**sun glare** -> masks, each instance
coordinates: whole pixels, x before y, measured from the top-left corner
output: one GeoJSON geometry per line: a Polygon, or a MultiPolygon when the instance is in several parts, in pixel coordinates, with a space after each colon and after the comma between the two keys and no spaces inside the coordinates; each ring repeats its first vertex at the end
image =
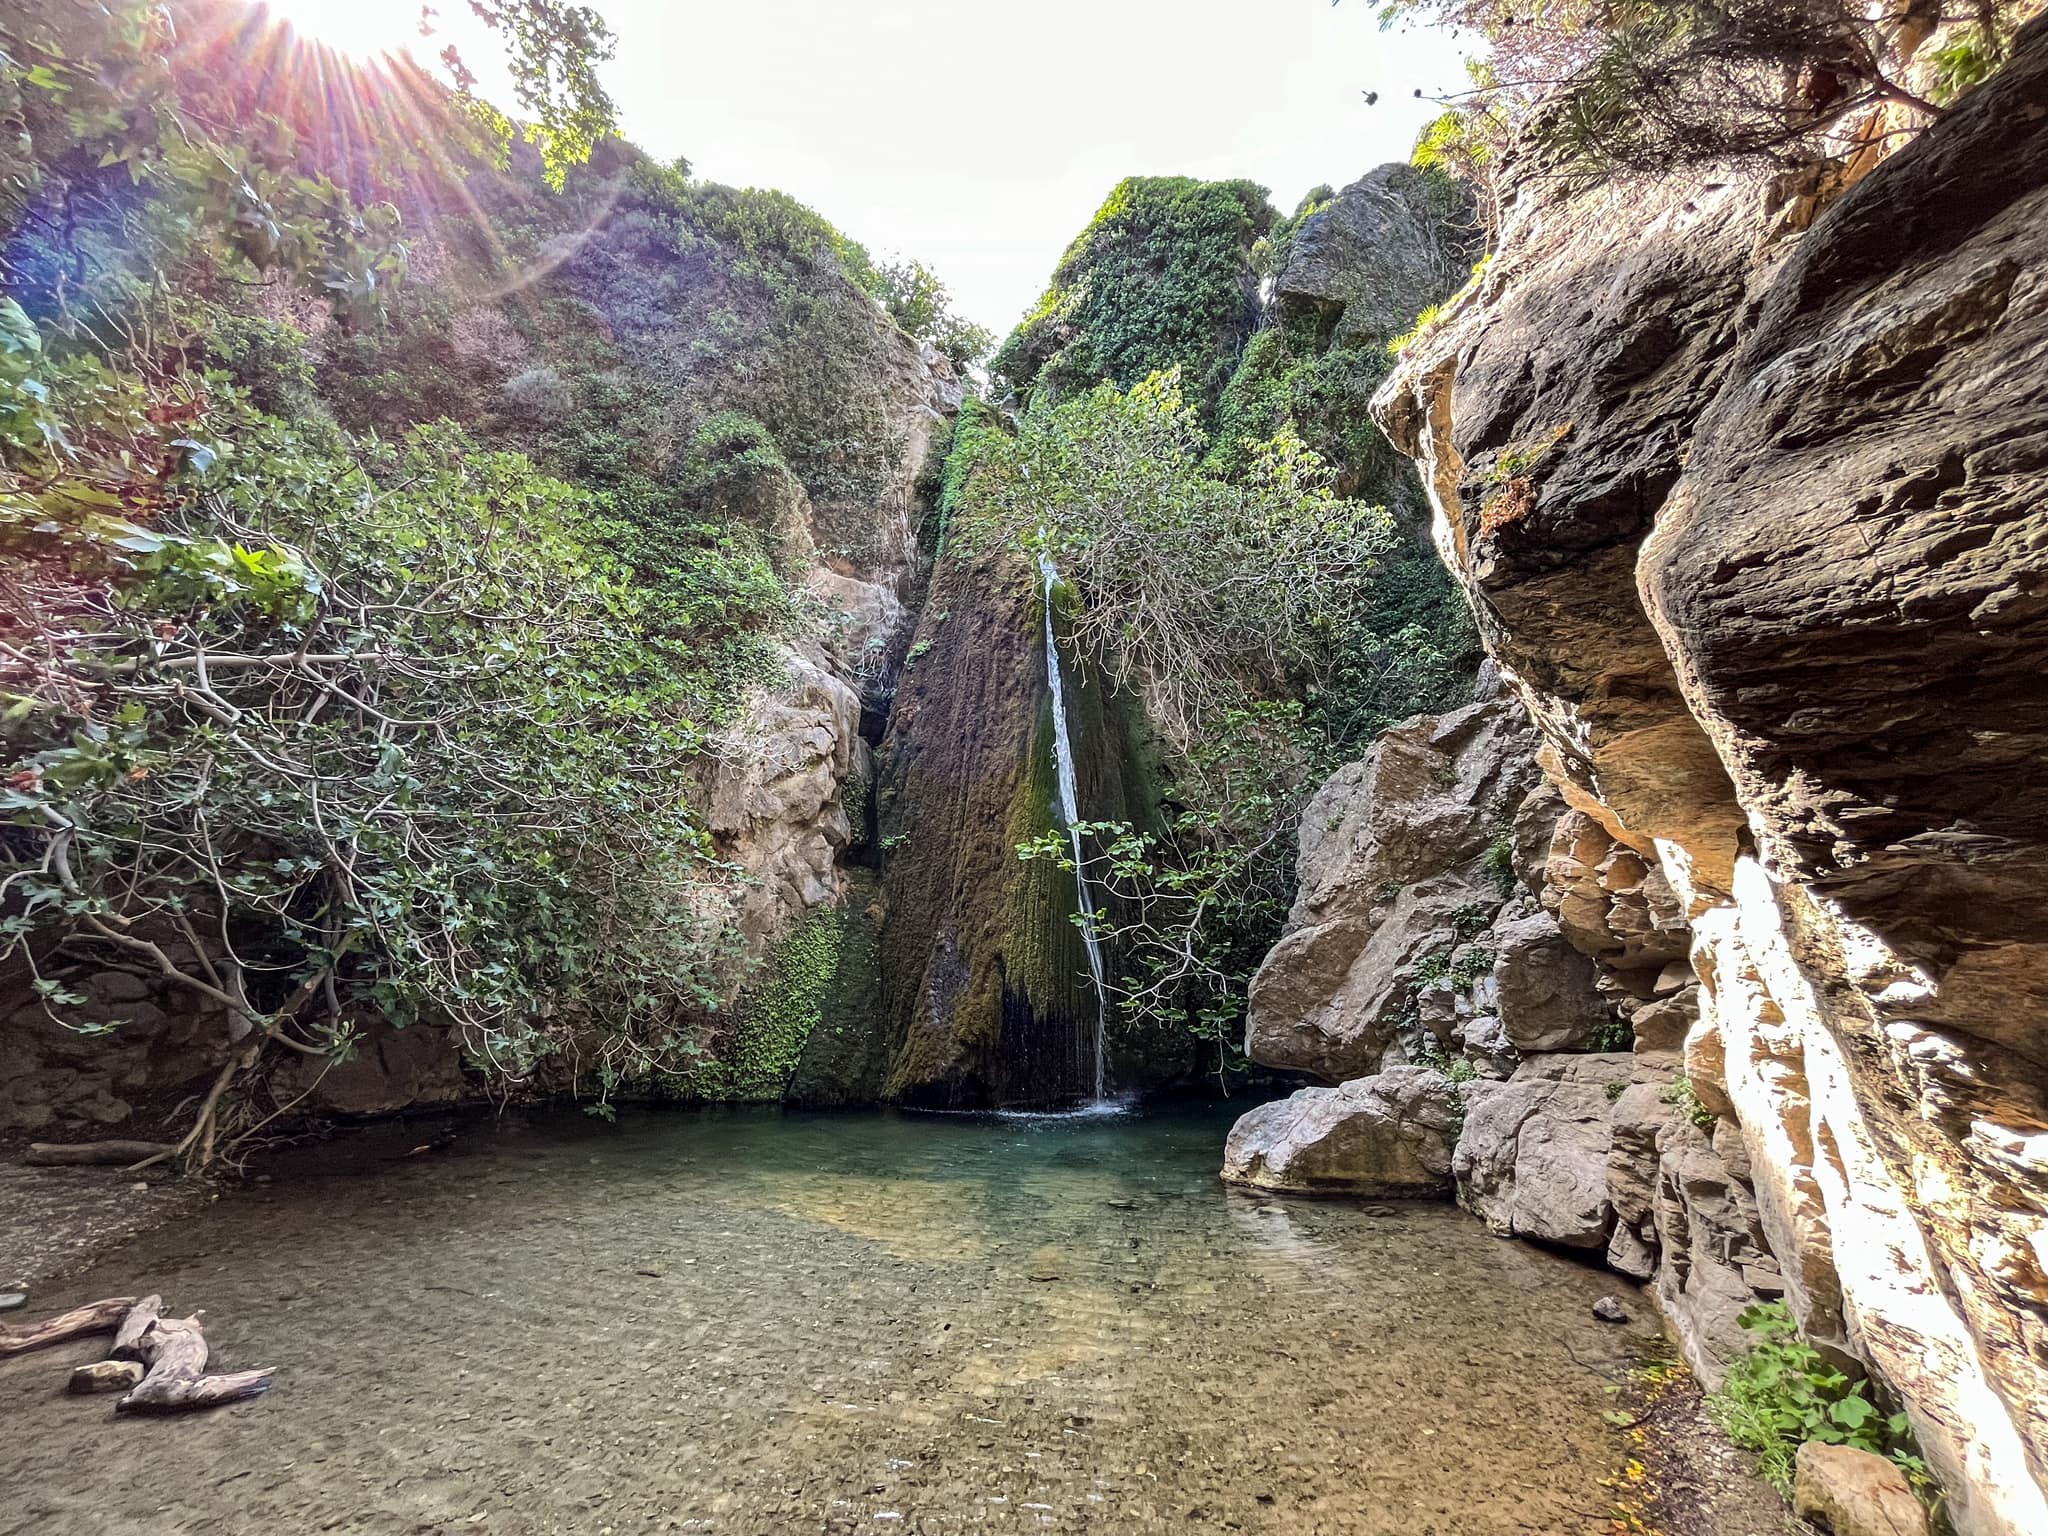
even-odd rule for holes
{"type": "Polygon", "coordinates": [[[365,59],[417,47],[419,39],[420,0],[266,0],[271,15],[289,27],[301,40],[319,44],[356,58],[365,59]]]}

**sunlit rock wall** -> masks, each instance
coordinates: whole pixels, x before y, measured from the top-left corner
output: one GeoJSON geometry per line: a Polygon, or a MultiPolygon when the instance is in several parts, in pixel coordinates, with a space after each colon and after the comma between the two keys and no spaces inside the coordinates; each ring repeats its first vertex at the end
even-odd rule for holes
{"type": "Polygon", "coordinates": [[[1509,190],[1499,250],[1478,293],[1409,350],[1375,409],[1396,443],[1417,458],[1436,505],[1438,545],[1471,597],[1489,647],[1545,734],[1544,761],[1573,807],[1662,875],[1689,919],[1699,1009],[1682,1042],[1688,1080],[1719,1121],[1711,1143],[1746,1165],[1761,1225],[1796,1310],[1813,1335],[1860,1357],[1905,1404],[1964,1533],[2048,1531],[2048,847],[2048,693],[2038,671],[2048,633],[2048,173],[2048,35],[2033,27],[2004,73],[1883,163],[1794,181],[1736,168],[1578,192],[1534,176],[1509,190]]]}

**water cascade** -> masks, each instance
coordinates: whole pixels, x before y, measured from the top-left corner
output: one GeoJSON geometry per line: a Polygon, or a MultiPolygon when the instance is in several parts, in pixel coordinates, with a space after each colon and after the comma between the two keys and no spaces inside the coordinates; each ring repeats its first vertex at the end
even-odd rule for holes
{"type": "Polygon", "coordinates": [[[1039,563],[1044,581],[1045,609],[1045,651],[1054,730],[1056,770],[1061,815],[1068,832],[1074,863],[1079,926],[1087,956],[1096,1002],[1094,1038],[1093,1095],[1098,1103],[1106,1098],[1104,1042],[1106,1015],[1105,974],[1097,932],[1096,912],[1084,863],[1074,755],[1065,705],[1062,675],[1054,636],[1053,617],[1054,592],[1060,576],[1051,555],[1040,552],[1039,563]]]}

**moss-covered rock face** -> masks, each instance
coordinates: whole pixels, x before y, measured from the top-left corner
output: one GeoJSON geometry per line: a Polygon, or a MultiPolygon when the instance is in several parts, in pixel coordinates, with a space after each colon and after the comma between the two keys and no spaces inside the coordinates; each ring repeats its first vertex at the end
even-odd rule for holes
{"type": "MultiPolygon", "coordinates": [[[[1059,826],[1050,694],[1045,673],[1043,597],[1036,574],[1018,558],[943,558],[939,564],[882,755],[880,829],[887,908],[881,943],[882,993],[892,1053],[883,1092],[891,1100],[938,1107],[1058,1103],[1092,1093],[1097,1000],[1078,928],[1074,877],[1047,860],[1020,860],[1016,846],[1059,826]]],[[[1067,666],[1066,693],[1080,799],[1089,818],[1146,821],[1152,813],[1129,701],[1112,696],[1086,668],[1067,666]]],[[[1126,1085],[1162,1075],[1152,1063],[1126,1059],[1113,1081],[1126,1085]]],[[[1187,1041],[1172,1041],[1167,1075],[1188,1055],[1187,1041]]],[[[1113,1017],[1108,1038],[1115,1053],[1119,1029],[1113,1017]]]]}
{"type": "Polygon", "coordinates": [[[867,869],[849,873],[844,904],[836,913],[837,938],[827,964],[819,967],[812,980],[814,1008],[801,1054],[783,1095],[789,1103],[825,1109],[878,1102],[889,1070],[889,1038],[882,994],[879,949],[885,907],[877,874],[867,869]]]}
{"type": "Polygon", "coordinates": [[[1255,244],[1277,218],[1262,187],[1247,181],[1206,182],[1184,177],[1131,177],[1120,183],[1063,257],[1044,296],[995,356],[990,369],[1021,392],[1072,393],[1107,379],[1125,388],[1158,370],[1179,366],[1188,395],[1213,408],[1259,318],[1257,277],[1251,260],[1255,244]]]}

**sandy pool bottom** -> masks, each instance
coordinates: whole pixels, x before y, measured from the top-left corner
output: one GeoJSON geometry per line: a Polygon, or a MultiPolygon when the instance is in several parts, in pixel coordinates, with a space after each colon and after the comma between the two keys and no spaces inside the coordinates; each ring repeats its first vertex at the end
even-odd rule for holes
{"type": "Polygon", "coordinates": [[[116,1421],[107,1400],[63,1396],[69,1365],[97,1357],[90,1342],[0,1363],[0,1533],[431,1533],[1225,1531],[1437,1536],[1604,1531],[1622,1442],[1601,1416],[1646,1326],[1606,1327],[1588,1314],[1614,1277],[1499,1239],[1444,1205],[1282,1202],[1224,1189],[1214,1177],[1227,1117],[1205,1111],[1086,1120],[707,1111],[465,1123],[452,1149],[406,1158],[422,1131],[393,1128],[299,1158],[177,1227],[147,1234],[63,1289],[38,1295],[35,1315],[97,1295],[161,1290],[174,1309],[206,1308],[220,1366],[278,1365],[279,1385],[266,1399],[183,1420],[116,1421]]]}

